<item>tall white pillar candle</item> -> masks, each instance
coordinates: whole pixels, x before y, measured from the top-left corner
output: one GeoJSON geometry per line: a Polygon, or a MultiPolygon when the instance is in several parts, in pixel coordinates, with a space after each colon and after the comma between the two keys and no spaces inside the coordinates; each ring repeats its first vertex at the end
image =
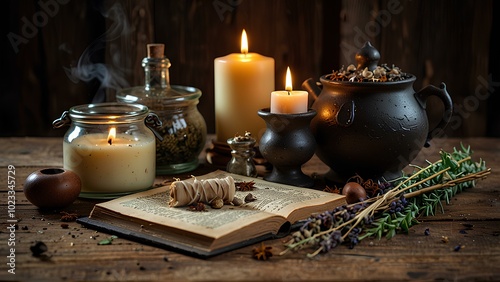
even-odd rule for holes
{"type": "Polygon", "coordinates": [[[275,86],[274,74],[275,64],[274,59],[255,53],[248,53],[248,45],[245,31],[243,31],[241,53],[235,53],[214,59],[214,78],[216,135],[217,141],[225,143],[228,139],[238,135],[243,135],[247,131],[253,135],[257,141],[264,132],[266,128],[265,122],[258,116],[257,110],[268,107],[269,103],[269,93],[273,91],[275,86]]]}

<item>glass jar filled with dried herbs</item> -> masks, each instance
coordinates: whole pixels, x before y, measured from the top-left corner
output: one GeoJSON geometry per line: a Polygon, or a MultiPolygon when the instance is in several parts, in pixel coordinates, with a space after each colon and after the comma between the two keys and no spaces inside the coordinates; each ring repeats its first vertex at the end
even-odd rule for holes
{"type": "Polygon", "coordinates": [[[205,120],[196,107],[203,92],[196,88],[188,86],[170,85],[168,69],[171,65],[169,59],[164,56],[164,44],[148,44],[148,56],[141,61],[145,71],[145,85],[124,89],[117,93],[117,101],[128,103],[137,103],[145,105],[160,118],[162,125],[158,131],[163,139],[156,144],[156,172],[160,175],[176,174],[194,170],[199,164],[199,156],[205,145],[207,132],[205,120]]]}

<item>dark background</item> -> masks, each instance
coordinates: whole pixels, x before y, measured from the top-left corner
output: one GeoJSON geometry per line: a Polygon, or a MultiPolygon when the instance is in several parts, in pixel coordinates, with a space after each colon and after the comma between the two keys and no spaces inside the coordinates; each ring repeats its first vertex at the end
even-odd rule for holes
{"type": "MultiPolygon", "coordinates": [[[[172,84],[193,86],[201,89],[203,94],[198,107],[207,123],[209,133],[214,133],[213,62],[215,58],[240,51],[240,40],[242,28],[247,30],[250,51],[275,58],[276,89],[284,88],[282,78],[288,65],[293,71],[295,89],[299,89],[303,80],[311,77],[316,79],[343,65],[354,63],[354,54],[367,39],[382,53],[380,63],[396,64],[404,71],[416,75],[415,91],[429,84],[437,85],[444,81],[455,105],[455,117],[446,130],[446,136],[500,136],[499,59],[500,46],[493,43],[500,34],[498,1],[422,1],[390,0],[386,1],[276,0],[208,0],[132,1],[23,0],[2,2],[2,42],[1,65],[3,74],[0,101],[0,136],[62,136],[65,129],[52,129],[51,122],[73,105],[114,100],[116,89],[144,84],[144,75],[140,62],[146,55],[146,43],[165,43],[166,55],[171,61],[170,75],[172,84]]],[[[441,111],[439,102],[431,99],[428,110],[431,116],[441,111]]]]}

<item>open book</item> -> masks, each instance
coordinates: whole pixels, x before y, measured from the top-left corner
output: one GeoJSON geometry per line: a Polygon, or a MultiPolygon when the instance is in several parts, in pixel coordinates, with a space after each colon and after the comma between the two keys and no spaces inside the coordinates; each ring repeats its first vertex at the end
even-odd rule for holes
{"type": "Polygon", "coordinates": [[[306,188],[296,187],[228,173],[224,171],[219,170],[202,176],[196,176],[197,179],[222,178],[231,175],[236,182],[256,182],[252,191],[236,191],[236,197],[243,199],[250,193],[257,199],[239,206],[225,205],[220,209],[212,209],[208,204],[205,211],[194,211],[186,207],[169,207],[169,185],[129,195],[102,203],[96,204],[89,217],[79,218],[78,222],[96,229],[121,237],[201,257],[210,257],[228,251],[264,240],[287,235],[293,223],[307,218],[314,213],[326,211],[345,204],[344,196],[306,188]]]}

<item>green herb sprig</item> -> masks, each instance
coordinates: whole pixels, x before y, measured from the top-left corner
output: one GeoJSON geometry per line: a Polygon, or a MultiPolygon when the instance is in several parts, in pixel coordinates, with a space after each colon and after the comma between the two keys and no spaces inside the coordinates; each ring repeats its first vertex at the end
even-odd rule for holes
{"type": "Polygon", "coordinates": [[[112,242],[113,240],[119,238],[115,235],[113,235],[109,237],[102,240],[98,242],[98,245],[108,245],[112,244],[112,242]]]}
{"type": "Polygon", "coordinates": [[[326,252],[343,243],[349,243],[353,247],[366,237],[384,237],[391,238],[399,232],[408,232],[409,228],[418,223],[417,217],[421,215],[429,216],[434,215],[439,206],[443,213],[442,200],[448,203],[453,196],[467,188],[474,187],[477,180],[486,178],[491,172],[483,160],[476,162],[471,159],[472,152],[471,148],[462,145],[460,150],[455,149],[450,153],[440,150],[440,160],[433,163],[428,161],[428,166],[424,167],[412,166],[414,171],[397,179],[392,182],[393,188],[383,194],[355,204],[339,207],[334,210],[311,216],[298,231],[292,234],[292,238],[285,245],[286,249],[282,253],[303,248],[307,246],[317,248],[307,256],[313,257],[322,252],[326,252]]]}

